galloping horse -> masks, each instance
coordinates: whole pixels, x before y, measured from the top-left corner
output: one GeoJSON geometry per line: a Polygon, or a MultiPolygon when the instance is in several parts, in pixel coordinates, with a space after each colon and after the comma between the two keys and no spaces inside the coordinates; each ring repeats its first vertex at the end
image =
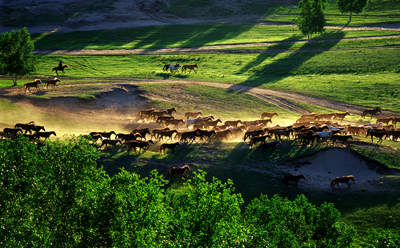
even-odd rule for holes
{"type": "Polygon", "coordinates": [[[306,180],[303,174],[299,174],[301,175],[295,175],[297,176],[291,175],[285,175],[282,181],[286,183],[284,184],[288,184],[288,181],[294,181],[296,186],[297,186],[298,181],[302,178],[306,180]]]}
{"type": "Polygon", "coordinates": [[[264,112],[263,114],[262,112],[261,119],[262,120],[266,117],[270,118],[270,119],[274,116],[276,116],[274,115],[278,116],[278,113],[276,112],[271,113],[269,112],[264,112]]]}
{"type": "Polygon", "coordinates": [[[29,92],[31,92],[30,89],[30,87],[36,87],[37,91],[40,91],[40,89],[38,85],[38,84],[42,84],[42,81],[39,79],[37,79],[33,82],[32,82],[24,84],[24,87],[23,88],[26,94],[26,92],[27,88],[29,92]]]}
{"type": "Polygon", "coordinates": [[[162,144],[157,150],[158,152],[163,153],[164,153],[167,148],[172,150],[172,154],[173,154],[176,146],[181,146],[181,143],[179,142],[174,142],[176,143],[167,144],[169,143],[165,144],[162,144]]]}
{"type": "Polygon", "coordinates": [[[354,182],[354,176],[352,175],[348,175],[350,176],[337,177],[333,179],[332,179],[331,183],[331,187],[333,190],[335,185],[336,185],[341,189],[339,186],[339,183],[347,183],[349,188],[350,188],[349,180],[353,180],[353,184],[354,182]]]}
{"type": "Polygon", "coordinates": [[[362,118],[363,118],[367,115],[371,115],[371,120],[373,116],[374,116],[378,117],[377,116],[378,111],[380,113],[382,113],[380,108],[378,107],[374,109],[368,109],[364,110],[362,114],[362,118]]]}
{"type": "Polygon", "coordinates": [[[58,78],[54,78],[53,80],[46,80],[46,87],[48,90],[48,87],[51,83],[55,89],[56,85],[58,87],[56,84],[57,82],[61,82],[62,81],[58,78]]]}
{"type": "Polygon", "coordinates": [[[172,74],[173,73],[174,73],[180,69],[178,68],[182,66],[178,63],[174,65],[168,64],[164,65],[163,70],[164,71],[168,71],[168,68],[172,74]]]}
{"type": "Polygon", "coordinates": [[[203,114],[201,110],[200,111],[194,112],[186,112],[185,114],[185,118],[186,116],[188,120],[190,117],[196,118],[200,115],[204,115],[203,114]]]}
{"type": "Polygon", "coordinates": [[[58,76],[58,71],[63,71],[61,72],[65,73],[64,70],[65,68],[69,68],[68,67],[65,63],[64,65],[60,67],[58,66],[59,67],[54,67],[51,71],[51,72],[55,71],[58,76]]]}
{"type": "Polygon", "coordinates": [[[182,68],[181,72],[185,71],[186,74],[186,69],[189,69],[189,73],[190,73],[192,69],[197,75],[197,71],[196,73],[195,68],[198,68],[197,64],[193,64],[191,65],[183,65],[182,68]]]}
{"type": "Polygon", "coordinates": [[[185,178],[184,174],[186,170],[187,170],[191,171],[190,167],[187,165],[186,165],[182,167],[173,167],[168,170],[168,178],[171,178],[172,181],[173,177],[175,177],[175,174],[182,174],[182,179],[185,180],[185,178]]]}

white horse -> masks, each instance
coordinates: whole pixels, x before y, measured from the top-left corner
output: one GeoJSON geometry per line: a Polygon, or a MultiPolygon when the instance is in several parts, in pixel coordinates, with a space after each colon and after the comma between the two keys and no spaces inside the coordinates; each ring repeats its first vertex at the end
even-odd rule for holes
{"type": "Polygon", "coordinates": [[[200,117],[198,117],[194,119],[189,119],[185,120],[187,128],[188,130],[189,126],[193,126],[197,120],[202,120],[203,118],[199,116],[200,117]]]}
{"type": "Polygon", "coordinates": [[[181,66],[178,62],[177,64],[173,65],[165,65],[163,69],[163,71],[165,67],[167,71],[169,69],[173,74],[177,72],[181,66]]]}
{"type": "Polygon", "coordinates": [[[337,131],[338,130],[342,131],[347,132],[345,127],[340,127],[328,126],[329,130],[337,131]]]}

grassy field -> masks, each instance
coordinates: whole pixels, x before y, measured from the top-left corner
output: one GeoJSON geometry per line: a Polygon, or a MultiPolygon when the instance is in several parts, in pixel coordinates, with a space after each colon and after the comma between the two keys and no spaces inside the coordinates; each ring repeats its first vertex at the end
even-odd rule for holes
{"type": "MultiPolygon", "coordinates": [[[[67,33],[61,33],[31,34],[35,45],[35,49],[147,49],[180,48],[219,45],[227,45],[266,42],[299,41],[305,41],[308,39],[296,28],[285,26],[245,25],[224,25],[172,25],[160,26],[140,27],[125,29],[94,31],[78,31],[67,33]],[[76,42],[68,42],[68,40],[73,40],[76,42]]],[[[331,39],[337,39],[361,37],[383,36],[398,35],[398,32],[391,30],[365,30],[343,31],[336,29],[327,29],[324,33],[314,35],[312,40],[331,39]]]]}

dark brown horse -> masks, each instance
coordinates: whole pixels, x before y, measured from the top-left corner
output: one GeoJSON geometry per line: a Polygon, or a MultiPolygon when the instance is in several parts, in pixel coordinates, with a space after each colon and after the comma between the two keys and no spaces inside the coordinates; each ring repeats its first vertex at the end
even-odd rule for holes
{"type": "Polygon", "coordinates": [[[181,72],[184,72],[184,70],[186,74],[186,70],[189,69],[189,73],[190,73],[192,69],[197,75],[197,71],[196,73],[195,68],[198,68],[197,64],[194,64],[190,65],[183,65],[182,68],[181,72]]]}
{"type": "Polygon", "coordinates": [[[187,165],[186,165],[182,167],[173,167],[168,170],[168,178],[171,178],[172,181],[173,177],[175,178],[175,174],[182,174],[182,179],[185,180],[185,178],[184,174],[186,170],[187,170],[191,171],[190,167],[187,165]]]}
{"type": "Polygon", "coordinates": [[[37,79],[33,82],[32,82],[24,84],[24,87],[23,88],[26,94],[26,92],[27,88],[29,92],[31,92],[30,89],[32,87],[34,87],[38,90],[36,91],[40,91],[40,89],[38,85],[38,84],[42,84],[42,81],[39,79],[37,79]]]}
{"type": "Polygon", "coordinates": [[[177,146],[181,146],[181,143],[180,142],[176,142],[174,143],[166,144],[162,144],[157,150],[158,152],[163,153],[165,152],[165,149],[170,149],[172,150],[172,154],[173,154],[176,147],[177,146]]]}
{"type": "Polygon", "coordinates": [[[379,108],[372,109],[368,109],[364,110],[362,114],[362,118],[363,118],[368,115],[371,115],[371,120],[373,116],[377,117],[377,113],[380,112],[378,113],[382,113],[380,108],[378,107],[379,108]]]}
{"type": "Polygon", "coordinates": [[[65,64],[60,67],[59,66],[55,67],[51,70],[51,72],[55,71],[58,76],[58,71],[63,71],[61,72],[65,73],[64,70],[66,68],[67,68],[69,67],[65,64]]]}
{"type": "Polygon", "coordinates": [[[339,186],[339,183],[347,183],[349,188],[350,188],[349,180],[353,180],[353,184],[354,182],[354,176],[352,175],[348,175],[350,176],[337,177],[333,179],[332,179],[331,183],[331,187],[333,190],[335,185],[336,185],[341,189],[339,186]]]}
{"type": "Polygon", "coordinates": [[[303,174],[299,174],[301,175],[285,175],[282,181],[286,183],[284,184],[288,184],[289,181],[291,181],[295,182],[296,187],[297,185],[299,180],[303,178],[304,179],[306,180],[303,174]]]}

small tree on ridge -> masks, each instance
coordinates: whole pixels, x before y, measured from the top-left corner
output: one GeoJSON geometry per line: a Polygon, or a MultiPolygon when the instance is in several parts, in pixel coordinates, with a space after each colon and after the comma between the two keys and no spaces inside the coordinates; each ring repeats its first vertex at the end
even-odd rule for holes
{"type": "Polygon", "coordinates": [[[345,27],[351,22],[352,14],[352,13],[356,13],[357,14],[361,13],[366,6],[368,2],[368,0],[338,0],[337,5],[338,3],[338,7],[342,14],[343,13],[350,13],[349,18],[349,20],[345,26],[345,27]]]}
{"type": "Polygon", "coordinates": [[[325,30],[324,28],[326,21],[325,16],[323,11],[325,7],[324,6],[325,0],[301,0],[299,3],[300,12],[300,16],[296,19],[296,23],[303,34],[308,36],[309,45],[311,42],[313,32],[314,33],[321,33],[325,30]]]}

